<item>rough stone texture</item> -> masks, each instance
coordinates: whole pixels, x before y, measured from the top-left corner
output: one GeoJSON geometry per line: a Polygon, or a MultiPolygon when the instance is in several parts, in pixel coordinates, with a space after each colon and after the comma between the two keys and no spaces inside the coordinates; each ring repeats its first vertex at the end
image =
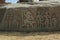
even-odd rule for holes
{"type": "Polygon", "coordinates": [[[5,0],[0,0],[0,4],[1,4],[5,3],[5,0]]]}
{"type": "MultiPolygon", "coordinates": [[[[59,31],[60,29],[60,24],[59,26],[60,22],[60,6],[53,6],[55,5],[51,6],[46,7],[48,6],[43,7],[45,6],[41,7],[43,6],[33,6],[35,5],[28,7],[21,7],[11,8],[7,8],[3,14],[4,15],[4,16],[0,18],[1,20],[0,21],[1,21],[0,24],[0,30],[11,31],[23,31],[27,32],[32,31],[59,31]],[[3,19],[1,19],[1,18],[2,18],[3,19]]],[[[2,16],[2,14],[1,11],[2,12],[0,8],[0,13],[2,16]]]]}
{"type": "Polygon", "coordinates": [[[4,16],[4,11],[5,13],[6,8],[0,8],[0,24],[4,16]]]}

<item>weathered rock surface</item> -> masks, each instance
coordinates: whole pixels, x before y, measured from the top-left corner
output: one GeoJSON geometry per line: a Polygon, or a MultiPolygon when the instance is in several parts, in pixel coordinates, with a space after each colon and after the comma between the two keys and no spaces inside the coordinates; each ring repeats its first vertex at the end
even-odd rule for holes
{"type": "Polygon", "coordinates": [[[45,4],[40,4],[32,5],[28,4],[24,5],[25,4],[20,5],[22,4],[17,4],[13,7],[12,3],[9,7],[9,5],[3,6],[7,8],[5,9],[4,10],[0,8],[0,16],[1,14],[0,19],[0,30],[11,31],[27,31],[25,32],[32,31],[59,31],[60,29],[60,5],[58,4],[59,5],[55,4],[51,5],[53,4],[47,4],[43,5],[45,4]],[[17,6],[18,5],[20,6],[17,6]],[[3,12],[4,12],[4,13],[3,14],[3,12]]]}

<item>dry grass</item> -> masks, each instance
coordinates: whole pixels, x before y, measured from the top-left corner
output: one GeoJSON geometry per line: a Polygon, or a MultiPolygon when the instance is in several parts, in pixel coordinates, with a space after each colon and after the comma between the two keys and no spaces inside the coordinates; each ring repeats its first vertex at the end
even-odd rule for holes
{"type": "Polygon", "coordinates": [[[52,32],[40,32],[30,33],[26,33],[14,32],[0,32],[0,40],[60,40],[60,32],[50,33],[52,32]]]}

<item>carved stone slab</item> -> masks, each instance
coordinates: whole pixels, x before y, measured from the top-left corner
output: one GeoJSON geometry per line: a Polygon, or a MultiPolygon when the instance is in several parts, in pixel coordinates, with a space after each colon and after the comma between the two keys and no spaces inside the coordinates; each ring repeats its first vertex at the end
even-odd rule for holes
{"type": "MultiPolygon", "coordinates": [[[[0,30],[11,31],[23,31],[27,32],[34,31],[59,31],[60,29],[60,6],[48,7],[34,6],[32,7],[24,7],[12,8],[6,9],[4,13],[3,12],[4,17],[3,15],[2,20],[1,20],[0,21],[1,21],[0,24],[0,30]]],[[[0,14],[2,15],[1,11],[0,9],[0,14]]],[[[1,15],[0,17],[0,19],[1,19],[1,15]]]]}

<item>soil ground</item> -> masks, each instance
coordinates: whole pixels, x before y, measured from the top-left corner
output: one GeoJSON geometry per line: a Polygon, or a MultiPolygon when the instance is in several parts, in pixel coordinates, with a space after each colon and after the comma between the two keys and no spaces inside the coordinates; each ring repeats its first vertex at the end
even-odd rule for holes
{"type": "Polygon", "coordinates": [[[29,33],[21,32],[0,32],[0,40],[60,40],[60,32],[33,32],[29,33]]]}

